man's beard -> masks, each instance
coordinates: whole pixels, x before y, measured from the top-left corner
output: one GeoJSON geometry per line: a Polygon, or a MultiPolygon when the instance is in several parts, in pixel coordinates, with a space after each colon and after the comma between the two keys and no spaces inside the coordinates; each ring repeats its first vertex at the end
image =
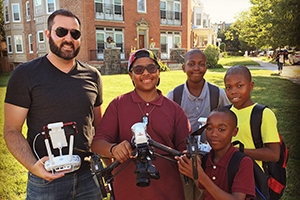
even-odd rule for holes
{"type": "Polygon", "coordinates": [[[62,43],[61,43],[60,47],[55,44],[51,36],[49,39],[49,44],[51,52],[58,56],[58,57],[62,58],[66,60],[70,60],[74,58],[78,55],[80,48],[79,46],[77,49],[75,49],[74,44],[70,42],[66,42],[66,41],[62,43]],[[66,52],[62,51],[62,47],[64,44],[72,46],[73,52],[66,52]]]}

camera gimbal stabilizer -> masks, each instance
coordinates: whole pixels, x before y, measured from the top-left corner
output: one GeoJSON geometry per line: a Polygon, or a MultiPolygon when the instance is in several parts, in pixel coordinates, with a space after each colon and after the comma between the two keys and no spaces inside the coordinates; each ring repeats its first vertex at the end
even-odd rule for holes
{"type": "MultiPolygon", "coordinates": [[[[172,156],[178,156],[182,155],[182,152],[173,149],[169,147],[152,140],[146,132],[146,124],[139,122],[134,124],[131,128],[133,135],[131,142],[132,143],[132,147],[136,151],[132,153],[135,157],[133,160],[136,165],[136,169],[134,173],[136,174],[136,185],[140,187],[146,187],[150,185],[150,179],[159,179],[160,175],[156,168],[152,163],[152,160],[154,160],[156,155],[163,157],[172,161],[177,162],[154,152],[154,147],[166,152],[172,156]]],[[[107,197],[106,189],[101,189],[101,185],[103,185],[103,179],[107,183],[110,196],[110,200],[115,200],[112,183],[115,176],[130,163],[128,162],[113,175],[112,176],[112,172],[120,163],[116,160],[105,168],[104,169],[99,157],[95,157],[91,163],[94,166],[96,162],[98,167],[91,167],[93,173],[97,175],[97,177],[100,187],[103,197],[107,197]]]]}
{"type": "MultiPolygon", "coordinates": [[[[183,153],[155,141],[151,139],[149,135],[146,132],[146,124],[139,122],[134,124],[131,128],[133,135],[131,142],[134,150],[133,155],[135,156],[134,161],[136,165],[136,169],[134,172],[136,175],[136,185],[140,187],[146,187],[150,185],[150,179],[159,179],[160,177],[159,170],[158,172],[152,162],[155,158],[155,155],[176,162],[174,159],[170,159],[169,157],[165,157],[154,152],[154,148],[157,148],[167,153],[171,156],[179,156],[183,155],[183,153]]],[[[110,199],[115,200],[112,183],[114,178],[120,171],[126,167],[128,163],[126,164],[113,175],[112,176],[112,172],[120,163],[116,160],[105,168],[104,169],[100,159],[95,153],[93,158],[91,164],[97,166],[91,167],[93,173],[96,174],[103,197],[107,197],[107,192],[103,186],[105,181],[108,186],[108,188],[110,195],[110,199]]],[[[198,140],[193,136],[201,135],[207,126],[205,125],[198,130],[193,133],[186,138],[187,148],[187,156],[191,157],[193,161],[193,171],[194,179],[197,179],[196,175],[198,175],[197,170],[197,155],[209,153],[198,150],[202,148],[198,148],[198,140]]]]}
{"type": "Polygon", "coordinates": [[[197,162],[197,157],[199,154],[204,155],[209,152],[202,150],[205,149],[200,146],[204,144],[202,143],[200,143],[199,147],[198,145],[198,141],[196,137],[194,136],[201,135],[207,126],[207,124],[206,124],[202,126],[201,127],[201,128],[189,135],[186,140],[187,148],[187,156],[191,158],[192,162],[193,170],[193,179],[196,180],[198,179],[197,162]]]}

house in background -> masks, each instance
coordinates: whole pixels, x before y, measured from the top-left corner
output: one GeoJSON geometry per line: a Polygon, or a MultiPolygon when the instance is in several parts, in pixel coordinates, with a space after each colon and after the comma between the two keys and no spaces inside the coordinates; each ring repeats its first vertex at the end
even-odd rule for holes
{"type": "Polygon", "coordinates": [[[81,21],[82,41],[81,49],[77,59],[83,62],[92,63],[103,63],[105,48],[116,48],[120,49],[120,59],[126,62],[131,52],[137,49],[144,48],[149,48],[157,52],[158,56],[163,60],[167,60],[171,59],[172,52],[178,50],[185,51],[193,47],[202,48],[209,44],[216,44],[216,39],[208,18],[201,6],[201,2],[184,0],[74,0],[3,0],[4,17],[8,59],[12,69],[21,63],[46,54],[49,50],[48,42],[43,31],[47,29],[47,18],[54,11],[61,8],[68,9],[78,16],[81,21]]]}
{"type": "Polygon", "coordinates": [[[193,11],[192,16],[193,16],[192,23],[193,45],[191,46],[198,48],[202,50],[204,50],[207,45],[209,44],[218,45],[220,41],[217,37],[218,29],[218,25],[216,24],[212,24],[211,18],[210,18],[209,14],[206,13],[203,4],[200,0],[195,0],[193,1],[192,10],[193,11]]]}

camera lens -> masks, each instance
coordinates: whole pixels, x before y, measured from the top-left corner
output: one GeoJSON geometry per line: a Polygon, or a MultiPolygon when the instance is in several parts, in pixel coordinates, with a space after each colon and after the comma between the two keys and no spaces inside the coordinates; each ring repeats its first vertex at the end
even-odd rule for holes
{"type": "Polygon", "coordinates": [[[137,174],[136,185],[139,187],[146,187],[150,185],[150,179],[147,177],[149,176],[147,172],[140,172],[137,174]]]}

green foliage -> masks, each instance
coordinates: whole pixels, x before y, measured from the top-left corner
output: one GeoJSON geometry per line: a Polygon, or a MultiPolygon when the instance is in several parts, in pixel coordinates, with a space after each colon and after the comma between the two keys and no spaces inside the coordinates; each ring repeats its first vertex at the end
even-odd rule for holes
{"type": "Polygon", "coordinates": [[[220,47],[221,52],[226,52],[226,44],[223,42],[221,43],[219,49],[220,47]]]}
{"type": "MultiPolygon", "coordinates": [[[[231,27],[226,34],[228,40],[229,39],[234,40],[238,38],[240,44],[239,46],[241,50],[246,50],[245,46],[248,46],[255,49],[258,49],[264,46],[271,47],[275,49],[278,47],[290,46],[293,47],[300,47],[300,37],[299,33],[300,27],[300,0],[266,0],[262,1],[258,0],[251,0],[252,5],[250,10],[241,12],[236,18],[237,19],[231,26],[231,27]]],[[[247,48],[248,51],[253,49],[247,48]]]]}
{"type": "Polygon", "coordinates": [[[216,64],[215,68],[223,68],[223,65],[221,64],[216,64]]]}
{"type": "Polygon", "coordinates": [[[209,45],[205,48],[204,53],[206,56],[207,60],[207,64],[208,68],[213,68],[217,65],[219,58],[220,50],[217,46],[213,45],[209,44],[211,45],[209,45]]]}

